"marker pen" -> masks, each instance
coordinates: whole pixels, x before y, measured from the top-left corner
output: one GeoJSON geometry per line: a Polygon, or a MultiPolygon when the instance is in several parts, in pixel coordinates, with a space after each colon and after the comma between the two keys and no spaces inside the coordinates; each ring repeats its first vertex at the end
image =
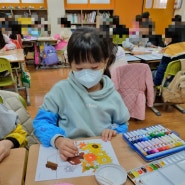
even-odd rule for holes
{"type": "Polygon", "coordinates": [[[135,143],[131,141],[133,141],[133,140],[129,135],[128,133],[124,133],[124,136],[126,136],[126,138],[130,141],[128,142],[135,143]]]}
{"type": "Polygon", "coordinates": [[[168,137],[171,137],[175,142],[176,147],[177,146],[181,146],[185,144],[185,142],[173,133],[172,133],[168,135],[170,136],[168,137]]]}
{"type": "Polygon", "coordinates": [[[153,138],[151,141],[155,148],[160,152],[164,150],[163,146],[161,144],[157,139],[158,138],[153,138]]]}
{"type": "Polygon", "coordinates": [[[172,143],[168,142],[165,138],[165,136],[163,136],[158,139],[160,140],[164,143],[170,148],[173,148],[174,146],[172,143]]]}
{"type": "Polygon", "coordinates": [[[169,145],[168,147],[167,144],[163,142],[158,138],[155,139],[162,145],[162,146],[164,150],[166,150],[170,149],[169,145]]]}
{"type": "Polygon", "coordinates": [[[134,143],[134,145],[142,154],[146,156],[147,154],[147,152],[140,147],[138,143],[134,143]]]}
{"type": "Polygon", "coordinates": [[[158,137],[160,138],[156,138],[158,139],[162,142],[160,143],[163,143],[163,145],[165,148],[167,150],[171,148],[172,147],[168,144],[167,143],[162,137],[158,137]]]}
{"type": "Polygon", "coordinates": [[[146,143],[152,148],[151,152],[154,153],[160,152],[159,151],[159,150],[153,146],[151,142],[149,141],[151,140],[146,141],[146,143]]]}
{"type": "Polygon", "coordinates": [[[173,141],[171,141],[170,137],[168,135],[164,135],[166,136],[160,137],[172,148],[176,147],[176,146],[173,141]]]}

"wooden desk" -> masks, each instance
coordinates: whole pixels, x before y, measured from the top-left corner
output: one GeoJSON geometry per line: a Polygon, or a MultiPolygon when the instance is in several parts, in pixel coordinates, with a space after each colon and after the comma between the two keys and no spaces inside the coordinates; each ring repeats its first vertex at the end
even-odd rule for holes
{"type": "Polygon", "coordinates": [[[135,56],[130,54],[126,54],[125,56],[128,63],[137,63],[141,61],[141,59],[135,56]]]}
{"type": "MultiPolygon", "coordinates": [[[[36,144],[38,145],[33,145],[30,147],[28,159],[28,163],[27,167],[25,185],[51,185],[55,183],[63,183],[61,182],[71,183],[75,185],[85,185],[83,184],[92,185],[98,185],[98,184],[94,176],[90,176],[73,178],[60,179],[56,180],[43,181],[35,182],[35,176],[36,172],[39,149],[40,145],[36,144]]],[[[122,139],[122,135],[118,135],[112,139],[111,142],[114,150],[119,162],[127,171],[136,167],[139,166],[146,164],[146,163],[136,152],[132,150],[126,142],[122,139]]],[[[128,178],[126,184],[127,185],[133,185],[133,184],[128,178]]],[[[97,138],[101,138],[99,137],[94,137],[97,138]]],[[[91,138],[90,138],[88,139],[93,139],[91,138]]]]}
{"type": "Polygon", "coordinates": [[[20,82],[19,76],[17,70],[19,68],[23,71],[24,71],[24,67],[23,64],[25,61],[24,50],[22,49],[15,49],[13,50],[5,51],[2,53],[0,53],[0,57],[3,57],[8,59],[12,65],[12,69],[15,69],[16,71],[17,82],[18,90],[25,90],[26,92],[27,104],[30,105],[30,101],[29,88],[25,87],[21,87],[20,82]]]}
{"type": "Polygon", "coordinates": [[[2,53],[0,53],[0,56],[3,57],[8,58],[6,59],[10,60],[11,63],[15,63],[16,62],[21,63],[25,62],[24,52],[23,49],[15,49],[13,50],[5,51],[2,53]]]}
{"type": "Polygon", "coordinates": [[[163,55],[159,53],[150,53],[152,54],[147,54],[133,55],[136,57],[140,59],[141,61],[141,62],[145,63],[149,65],[151,69],[156,69],[159,64],[161,60],[163,55]]]}
{"type": "Polygon", "coordinates": [[[56,44],[57,41],[58,40],[52,37],[38,37],[37,41],[40,42],[55,42],[56,44]]]}
{"type": "Polygon", "coordinates": [[[12,149],[9,156],[4,159],[0,164],[0,185],[23,185],[24,183],[24,179],[26,170],[27,152],[25,148],[15,148],[17,149],[12,149]]]}

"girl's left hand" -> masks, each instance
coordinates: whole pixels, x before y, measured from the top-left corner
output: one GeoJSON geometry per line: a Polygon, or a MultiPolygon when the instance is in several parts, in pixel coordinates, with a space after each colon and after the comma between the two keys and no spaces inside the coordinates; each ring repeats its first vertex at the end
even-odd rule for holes
{"type": "Polygon", "coordinates": [[[102,140],[105,141],[109,141],[113,138],[112,137],[116,136],[117,132],[114,130],[109,129],[105,129],[104,131],[103,129],[102,136],[102,140]]]}

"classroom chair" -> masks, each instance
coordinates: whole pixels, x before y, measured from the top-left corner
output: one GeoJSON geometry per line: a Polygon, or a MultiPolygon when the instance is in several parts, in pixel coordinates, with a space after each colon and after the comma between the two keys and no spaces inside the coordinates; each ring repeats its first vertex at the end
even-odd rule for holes
{"type": "Polygon", "coordinates": [[[17,82],[16,79],[13,74],[12,71],[11,65],[9,60],[5,58],[1,57],[0,58],[0,74],[1,72],[0,76],[1,74],[0,81],[0,88],[3,88],[8,87],[13,85],[14,87],[14,91],[17,92],[18,92],[17,86],[17,82]]]}
{"type": "Polygon", "coordinates": [[[121,65],[111,70],[111,78],[114,84],[116,89],[120,94],[129,111],[130,115],[130,117],[139,120],[143,120],[145,119],[145,115],[146,105],[146,103],[148,107],[152,107],[153,106],[154,98],[154,94],[153,81],[151,71],[148,65],[143,63],[133,63],[131,64],[127,64],[121,65]]]}
{"type": "MultiPolygon", "coordinates": [[[[158,106],[162,106],[167,109],[169,106],[173,106],[178,109],[181,113],[185,113],[185,109],[180,106],[179,104],[184,104],[185,102],[185,98],[183,100],[182,96],[183,94],[181,95],[179,90],[178,93],[176,93],[174,92],[178,89],[174,89],[173,91],[170,90],[169,86],[172,81],[171,81],[179,71],[184,70],[185,70],[185,59],[178,59],[180,60],[176,60],[169,63],[164,74],[164,77],[161,85],[156,87],[155,88],[155,98],[153,107],[151,107],[151,110],[158,116],[162,115],[161,114],[161,112],[155,107],[158,106]],[[161,100],[158,102],[157,103],[157,98],[161,100]]],[[[184,98],[185,96],[185,94],[184,93],[184,98]]]]}

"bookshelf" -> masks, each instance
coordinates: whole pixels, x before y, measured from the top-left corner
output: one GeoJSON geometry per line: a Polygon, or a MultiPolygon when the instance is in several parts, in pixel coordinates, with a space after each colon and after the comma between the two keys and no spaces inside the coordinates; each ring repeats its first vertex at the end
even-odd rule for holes
{"type": "Polygon", "coordinates": [[[114,5],[114,1],[112,0],[77,0],[79,1],[73,0],[64,0],[64,5],[67,19],[70,21],[73,28],[80,26],[87,26],[85,25],[91,26],[98,27],[104,22],[102,21],[106,21],[113,16],[114,5]]]}
{"type": "Polygon", "coordinates": [[[47,0],[0,0],[0,13],[4,14],[8,16],[14,17],[18,15],[19,16],[26,17],[30,16],[34,14],[36,14],[40,17],[42,17],[46,18],[47,16],[47,0]]]}
{"type": "Polygon", "coordinates": [[[47,9],[42,8],[40,9],[32,9],[26,8],[23,8],[19,9],[0,9],[0,13],[2,13],[9,17],[21,16],[22,17],[31,17],[33,15],[39,15],[37,16],[43,18],[47,19],[47,9]]]}
{"type": "Polygon", "coordinates": [[[108,21],[109,19],[113,17],[113,9],[108,10],[108,9],[97,10],[91,9],[93,10],[87,9],[84,9],[80,10],[67,10],[65,11],[66,13],[67,20],[71,22],[71,27],[74,28],[81,26],[88,26],[99,27],[99,25],[103,24],[104,21],[108,21]]]}

